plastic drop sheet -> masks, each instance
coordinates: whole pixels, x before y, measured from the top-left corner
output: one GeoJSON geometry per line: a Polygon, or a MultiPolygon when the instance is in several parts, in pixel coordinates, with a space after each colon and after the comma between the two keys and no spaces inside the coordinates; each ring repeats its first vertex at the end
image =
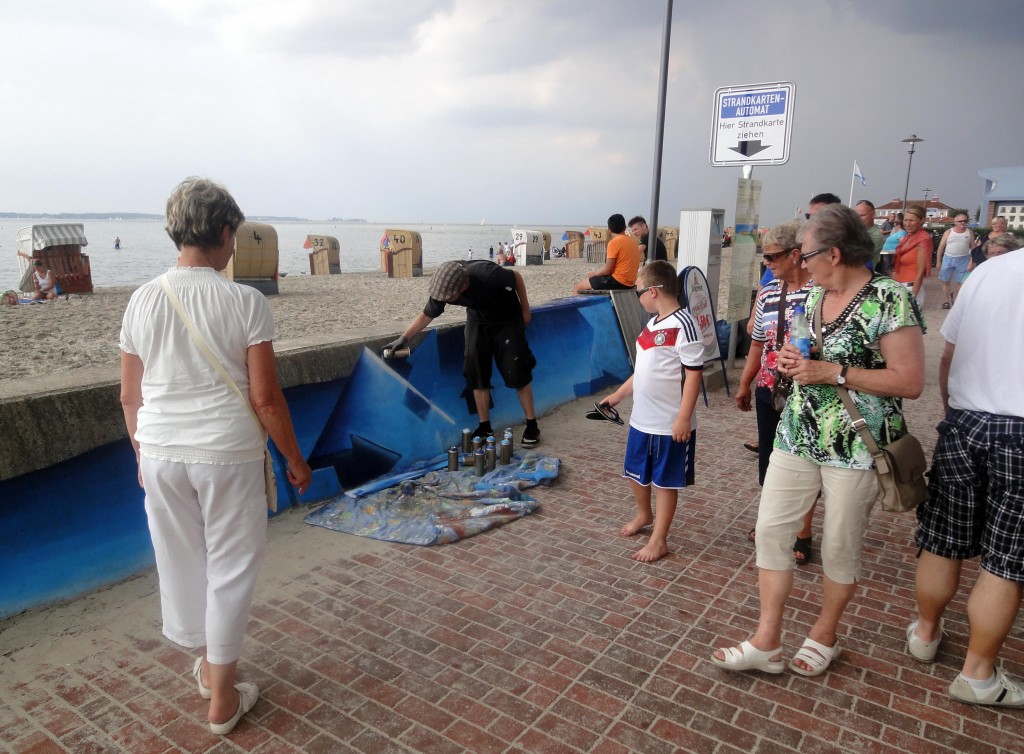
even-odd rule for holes
{"type": "Polygon", "coordinates": [[[560,459],[533,451],[521,451],[513,456],[512,462],[478,478],[471,466],[455,472],[447,471],[447,456],[430,460],[400,474],[383,477],[349,491],[306,516],[306,523],[346,533],[387,541],[420,545],[439,545],[459,540],[518,519],[539,509],[541,504],[523,491],[540,484],[550,484],[558,475],[560,459]]]}

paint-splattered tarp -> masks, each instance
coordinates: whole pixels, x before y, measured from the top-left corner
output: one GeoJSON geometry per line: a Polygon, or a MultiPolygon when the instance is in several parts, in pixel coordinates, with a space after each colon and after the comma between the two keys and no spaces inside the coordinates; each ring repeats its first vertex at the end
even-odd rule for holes
{"type": "Polygon", "coordinates": [[[443,544],[474,535],[522,517],[538,509],[541,504],[522,491],[539,484],[550,484],[558,475],[559,459],[532,451],[525,451],[515,454],[512,462],[478,478],[472,470],[447,471],[447,458],[434,459],[402,474],[386,477],[349,491],[305,517],[307,523],[346,533],[387,541],[421,545],[443,544]]]}

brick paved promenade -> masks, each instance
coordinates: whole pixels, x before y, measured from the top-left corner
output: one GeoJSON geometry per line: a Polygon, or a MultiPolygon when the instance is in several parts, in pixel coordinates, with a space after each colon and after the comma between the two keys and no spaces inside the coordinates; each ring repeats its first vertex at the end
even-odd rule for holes
{"type": "MultiPolygon", "coordinates": [[[[541,512],[492,532],[437,549],[387,545],[305,526],[300,513],[288,512],[270,526],[270,553],[262,576],[239,677],[259,683],[262,700],[226,740],[211,735],[190,674],[193,656],[161,638],[155,579],[151,574],[64,606],[0,623],[0,748],[12,752],[400,752],[806,752],[1024,752],[1024,712],[974,708],[952,701],[944,692],[960,667],[966,640],[965,600],[959,597],[947,618],[948,639],[933,666],[919,664],[904,653],[904,630],[913,612],[913,516],[875,512],[865,546],[865,576],[842,629],[843,657],[821,678],[726,673],[707,660],[713,647],[749,637],[759,611],[752,547],[744,538],[756,515],[756,460],[741,444],[754,436],[754,421],[720,391],[699,414],[697,486],[683,493],[670,544],[675,552],[655,565],[640,565],[627,557],[639,545],[616,534],[631,514],[631,498],[619,472],[625,429],[581,419],[592,398],[563,408],[542,420],[544,449],[563,459],[562,476],[552,488],[540,488],[541,512]]],[[[940,409],[936,381],[942,312],[929,308],[929,387],[921,400],[907,404],[912,427],[931,448],[940,409]]],[[[821,568],[816,564],[799,570],[784,637],[787,654],[796,652],[820,599],[821,568]]],[[[1024,641],[1019,623],[1002,655],[1009,674],[1024,681],[1024,641]]],[[[974,566],[967,567],[965,583],[973,583],[974,566]]]]}

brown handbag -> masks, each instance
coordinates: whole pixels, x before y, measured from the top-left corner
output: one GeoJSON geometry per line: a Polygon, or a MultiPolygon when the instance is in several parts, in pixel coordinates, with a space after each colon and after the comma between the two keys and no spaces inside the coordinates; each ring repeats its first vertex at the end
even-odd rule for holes
{"type": "MultiPolygon", "coordinates": [[[[879,491],[879,501],[884,512],[906,512],[912,510],[928,498],[927,479],[927,460],[919,440],[908,432],[898,439],[880,448],[871,433],[865,421],[853,402],[848,389],[842,386],[836,386],[837,392],[853,422],[853,426],[860,434],[874,461],[879,491]]],[[[814,313],[815,335],[820,351],[822,347],[821,322],[821,303],[820,299],[814,313]]]]}

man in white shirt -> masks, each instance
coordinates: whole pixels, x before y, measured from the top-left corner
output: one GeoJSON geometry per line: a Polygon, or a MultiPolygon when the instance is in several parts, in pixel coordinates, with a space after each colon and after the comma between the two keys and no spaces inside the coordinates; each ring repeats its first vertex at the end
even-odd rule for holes
{"type": "Polygon", "coordinates": [[[1024,462],[1024,338],[1021,331],[1024,317],[1024,252],[1014,251],[989,260],[970,275],[942,328],[946,343],[939,370],[940,388],[947,415],[940,425],[929,482],[929,499],[919,507],[917,541],[921,551],[915,579],[919,618],[907,628],[907,650],[917,661],[934,661],[942,639],[942,614],[958,590],[962,561],[980,555],[980,571],[968,601],[969,641],[962,671],[949,688],[950,696],[964,703],[1024,708],[1024,690],[996,668],[996,659],[1017,616],[1024,588],[1024,462]],[[994,311],[1002,325],[993,327],[994,311]]]}
{"type": "Polygon", "coordinates": [[[974,241],[973,231],[967,226],[968,218],[965,213],[955,215],[953,226],[945,231],[939,243],[937,251],[937,265],[940,270],[940,280],[942,285],[944,298],[943,309],[949,309],[956,298],[959,289],[966,278],[970,259],[970,251],[974,241]]]}

